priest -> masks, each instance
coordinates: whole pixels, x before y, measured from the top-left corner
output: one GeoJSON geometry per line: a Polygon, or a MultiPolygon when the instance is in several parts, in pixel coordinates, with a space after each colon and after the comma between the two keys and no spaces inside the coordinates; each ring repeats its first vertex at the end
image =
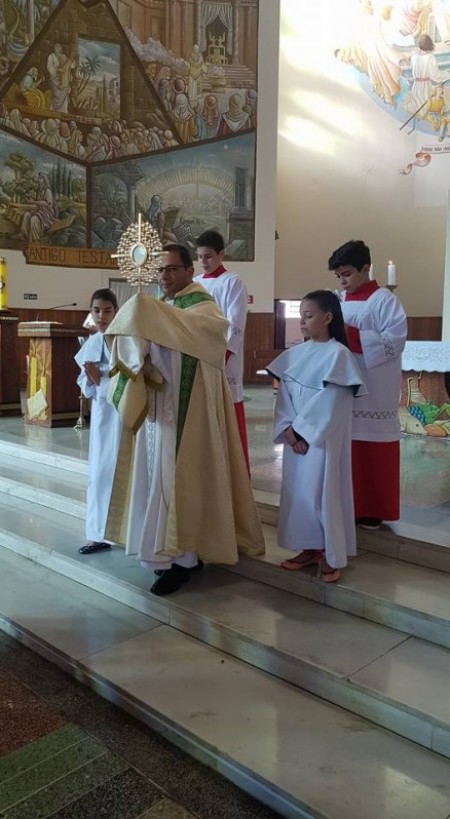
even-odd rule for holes
{"type": "Polygon", "coordinates": [[[199,561],[232,565],[238,561],[238,552],[254,556],[264,552],[264,542],[240,442],[232,400],[224,373],[227,322],[212,298],[200,285],[192,282],[194,270],[189,252],[184,246],[173,244],[166,246],[159,274],[163,300],[159,301],[143,293],[137,294],[124,305],[108,329],[108,336],[111,347],[111,399],[124,423],[108,523],[108,537],[119,543],[126,543],[126,552],[159,574],[150,591],[160,596],[174,592],[186,582],[199,561]]]}
{"type": "Polygon", "coordinates": [[[355,354],[368,394],[354,402],[352,429],[352,469],[356,523],[365,528],[377,529],[383,521],[397,520],[400,515],[400,428],[398,412],[401,383],[401,358],[407,335],[407,322],[404,309],[394,294],[370,278],[371,258],[369,247],[362,241],[351,240],[334,251],[329,260],[329,270],[336,272],[342,292],[342,309],[351,351],[355,354]]]}

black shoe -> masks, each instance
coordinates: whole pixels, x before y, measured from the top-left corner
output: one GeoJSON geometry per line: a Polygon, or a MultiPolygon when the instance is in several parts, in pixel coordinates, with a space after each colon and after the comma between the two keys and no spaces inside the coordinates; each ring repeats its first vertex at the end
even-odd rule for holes
{"type": "MultiPolygon", "coordinates": [[[[199,559],[197,564],[193,567],[189,569],[189,571],[193,571],[202,570],[204,566],[204,565],[203,561],[199,559]]],[[[160,576],[167,570],[158,569],[154,571],[154,574],[159,577],[160,576]]]]}
{"type": "Polygon", "coordinates": [[[100,551],[106,550],[111,548],[110,544],[102,542],[89,542],[79,549],[79,554],[92,554],[96,553],[100,551]]]}
{"type": "Polygon", "coordinates": [[[179,566],[175,564],[169,570],[164,570],[152,586],[150,590],[152,593],[158,596],[166,596],[176,591],[189,580],[191,570],[184,567],[179,566]]]}
{"type": "Polygon", "coordinates": [[[375,530],[379,529],[382,523],[381,519],[369,517],[356,518],[355,522],[359,527],[370,530],[375,530]]]}

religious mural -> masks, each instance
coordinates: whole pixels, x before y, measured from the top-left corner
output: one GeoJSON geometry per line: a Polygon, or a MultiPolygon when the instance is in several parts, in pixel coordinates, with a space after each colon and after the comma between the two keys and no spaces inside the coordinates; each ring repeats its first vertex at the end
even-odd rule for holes
{"type": "Polygon", "coordinates": [[[0,177],[0,243],[5,247],[21,249],[30,244],[114,250],[121,233],[140,211],[157,224],[165,223],[161,238],[184,236],[190,242],[205,227],[217,227],[227,238],[227,253],[236,259],[253,259],[255,156],[255,136],[257,124],[257,56],[258,0],[145,0],[111,0],[108,4],[95,0],[0,0],[0,151],[3,162],[0,177]],[[25,216],[42,208],[41,225],[34,216],[32,231],[25,216]]]}
{"type": "Polygon", "coordinates": [[[398,121],[400,130],[422,135],[422,148],[400,173],[409,174],[414,166],[423,167],[430,163],[432,154],[444,154],[450,151],[450,0],[354,0],[352,22],[345,39],[336,44],[335,57],[358,71],[360,82],[374,101],[398,121]]]}

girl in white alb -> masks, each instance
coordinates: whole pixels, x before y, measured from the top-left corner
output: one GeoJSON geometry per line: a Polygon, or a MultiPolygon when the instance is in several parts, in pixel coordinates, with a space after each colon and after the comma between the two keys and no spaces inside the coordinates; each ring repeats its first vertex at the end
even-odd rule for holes
{"type": "Polygon", "coordinates": [[[278,542],[281,547],[298,553],[281,564],[283,568],[294,571],[316,563],[320,566],[322,580],[334,583],[339,577],[340,569],[346,566],[348,556],[356,554],[356,540],[354,518],[351,467],[351,431],[353,396],[366,393],[353,354],[348,350],[339,298],[330,291],[319,290],[306,295],[301,302],[301,327],[305,342],[285,351],[268,366],[268,371],[280,381],[275,408],[274,442],[284,444],[282,482],[278,530],[278,542]]]}

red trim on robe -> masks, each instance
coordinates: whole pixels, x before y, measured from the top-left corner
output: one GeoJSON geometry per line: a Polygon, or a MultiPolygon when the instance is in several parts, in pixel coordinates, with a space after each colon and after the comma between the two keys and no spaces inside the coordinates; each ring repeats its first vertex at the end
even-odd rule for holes
{"type": "MultiPolygon", "coordinates": [[[[379,287],[378,283],[374,280],[370,280],[362,285],[353,293],[346,293],[345,301],[366,301],[379,287]]],[[[346,329],[349,346],[351,352],[360,354],[363,352],[360,337],[359,329],[349,324],[346,329]]]]}
{"type": "Polygon", "coordinates": [[[381,442],[352,440],[352,469],[355,518],[367,517],[390,521],[398,520],[400,516],[400,441],[381,442]]]}
{"type": "Polygon", "coordinates": [[[241,402],[234,403],[234,407],[239,431],[240,438],[249,476],[250,476],[250,462],[248,448],[247,432],[245,415],[244,404],[242,400],[241,402]]]}
{"type": "Polygon", "coordinates": [[[233,353],[232,351],[227,349],[225,355],[225,364],[226,364],[233,353]]]}
{"type": "Polygon", "coordinates": [[[228,271],[226,269],[221,263],[217,269],[211,273],[205,273],[203,274],[203,278],[207,279],[208,278],[217,278],[222,274],[228,271]]]}

